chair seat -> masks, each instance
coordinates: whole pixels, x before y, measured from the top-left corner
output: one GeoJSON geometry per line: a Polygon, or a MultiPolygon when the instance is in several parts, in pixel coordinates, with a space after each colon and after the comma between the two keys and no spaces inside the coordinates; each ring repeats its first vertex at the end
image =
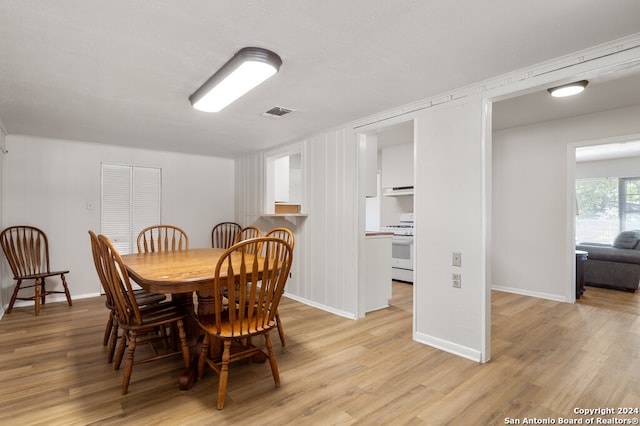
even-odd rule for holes
{"type": "Polygon", "coordinates": [[[120,327],[126,330],[140,330],[149,328],[153,328],[164,325],[168,323],[174,322],[179,319],[184,319],[190,315],[188,311],[183,307],[169,302],[148,306],[140,310],[142,321],[141,325],[131,325],[120,323],[120,327]]]}
{"type": "Polygon", "coordinates": [[[162,294],[155,293],[151,293],[144,290],[135,290],[134,292],[135,298],[139,306],[151,305],[159,303],[166,300],[166,295],[162,294]]]}
{"type": "Polygon", "coordinates": [[[275,320],[271,321],[266,324],[262,324],[257,327],[255,318],[251,319],[245,318],[244,321],[237,320],[232,323],[230,322],[227,314],[223,313],[221,325],[219,333],[216,326],[215,315],[206,315],[198,318],[198,322],[201,328],[207,333],[216,337],[226,339],[241,338],[262,334],[276,327],[276,323],[275,320]]]}
{"type": "Polygon", "coordinates": [[[61,275],[70,273],[68,269],[63,271],[54,271],[46,272],[35,274],[26,275],[18,277],[14,277],[14,279],[21,279],[25,280],[30,279],[44,278],[61,275]]]}

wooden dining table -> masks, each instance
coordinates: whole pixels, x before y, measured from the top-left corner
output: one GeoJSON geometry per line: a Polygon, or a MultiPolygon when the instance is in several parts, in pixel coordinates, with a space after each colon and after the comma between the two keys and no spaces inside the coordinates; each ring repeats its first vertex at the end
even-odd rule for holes
{"type": "MultiPolygon", "coordinates": [[[[197,248],[177,251],[152,252],[123,255],[122,258],[129,276],[146,291],[161,294],[170,294],[173,301],[185,306],[192,315],[191,321],[186,325],[187,333],[198,337],[199,331],[196,316],[214,314],[214,299],[213,294],[215,269],[218,262],[227,249],[217,248],[197,248]],[[194,310],[194,291],[196,295],[197,308],[194,310]]],[[[191,387],[195,379],[195,367],[198,362],[192,362],[190,368],[185,371],[179,380],[181,389],[187,389],[191,387]]],[[[231,257],[233,267],[235,271],[240,270],[240,256],[233,253],[231,257]]],[[[258,268],[263,268],[264,259],[258,259],[258,268]]],[[[221,271],[221,277],[226,276],[226,268],[221,271]]],[[[199,345],[196,345],[195,357],[199,352],[199,345]]],[[[247,268],[247,274],[252,272],[251,268],[247,268]]]]}

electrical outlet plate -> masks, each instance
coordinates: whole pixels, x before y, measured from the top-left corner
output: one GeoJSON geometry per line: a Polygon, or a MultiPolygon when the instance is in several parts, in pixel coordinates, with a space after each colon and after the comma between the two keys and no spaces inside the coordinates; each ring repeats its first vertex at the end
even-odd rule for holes
{"type": "Polygon", "coordinates": [[[452,274],[452,287],[457,288],[461,288],[461,274],[452,274]]]}
{"type": "Polygon", "coordinates": [[[452,255],[452,266],[461,267],[461,253],[459,252],[453,252],[452,255]]]}

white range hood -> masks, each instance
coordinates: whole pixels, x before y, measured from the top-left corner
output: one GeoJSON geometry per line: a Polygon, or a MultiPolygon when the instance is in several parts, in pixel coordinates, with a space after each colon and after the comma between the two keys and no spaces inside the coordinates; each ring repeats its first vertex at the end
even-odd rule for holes
{"type": "Polygon", "coordinates": [[[404,187],[400,187],[386,188],[383,193],[384,196],[392,196],[413,195],[414,193],[414,187],[412,186],[402,186],[404,187]]]}

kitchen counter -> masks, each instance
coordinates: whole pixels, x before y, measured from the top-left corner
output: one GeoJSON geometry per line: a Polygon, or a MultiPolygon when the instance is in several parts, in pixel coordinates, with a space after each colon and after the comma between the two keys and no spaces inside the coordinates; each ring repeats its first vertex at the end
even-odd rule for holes
{"type": "Polygon", "coordinates": [[[388,307],[388,303],[391,298],[392,286],[391,268],[392,248],[391,242],[393,236],[393,232],[366,232],[365,254],[365,313],[388,307]]]}
{"type": "Polygon", "coordinates": [[[370,237],[387,236],[392,237],[394,234],[392,232],[374,231],[367,231],[366,233],[366,237],[370,237]]]}

